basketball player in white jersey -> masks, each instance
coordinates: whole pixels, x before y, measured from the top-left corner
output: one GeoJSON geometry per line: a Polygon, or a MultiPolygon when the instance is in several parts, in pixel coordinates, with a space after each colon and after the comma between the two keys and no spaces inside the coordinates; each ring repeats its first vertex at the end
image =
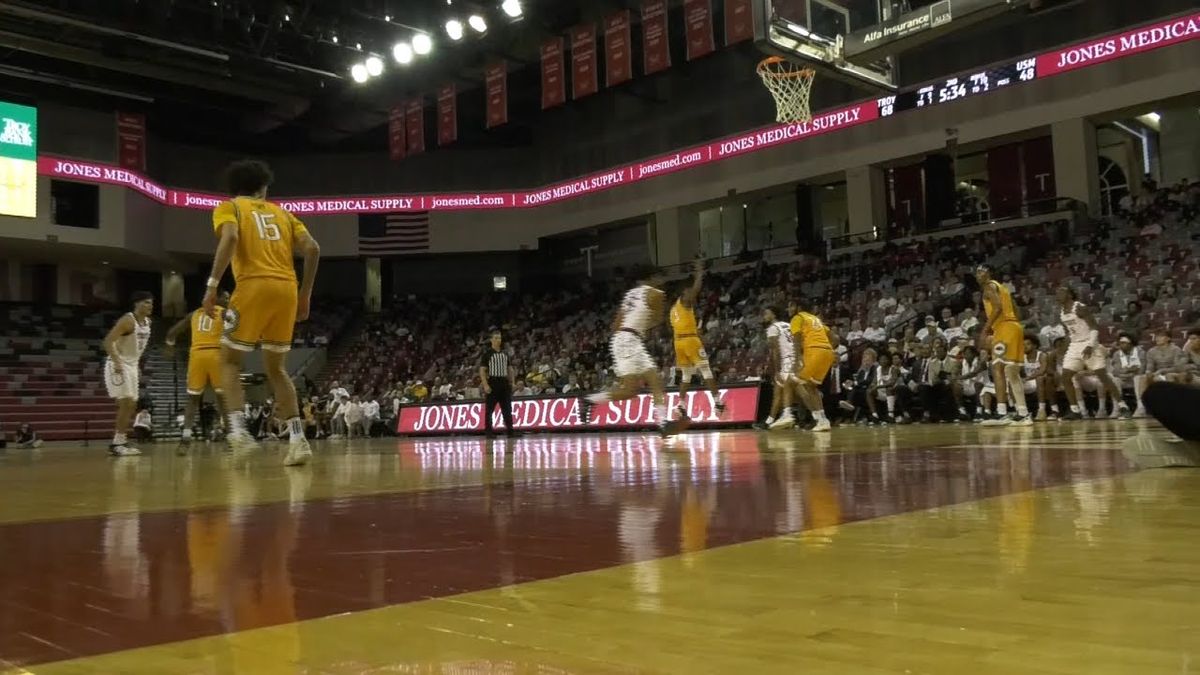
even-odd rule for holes
{"type": "Polygon", "coordinates": [[[117,415],[113,439],[109,449],[111,455],[119,457],[140,455],[141,451],[128,445],[127,437],[135,414],[139,390],[140,359],[149,341],[151,331],[150,316],[154,309],[153,296],[145,291],[134,292],[131,298],[132,311],[121,316],[102,342],[107,356],[104,366],[105,383],[108,395],[117,402],[117,415]]]}
{"type": "Polygon", "coordinates": [[[1060,304],[1060,320],[1067,332],[1070,342],[1062,361],[1063,386],[1070,405],[1070,413],[1064,419],[1081,419],[1079,374],[1089,373],[1095,377],[1111,399],[1117,403],[1122,417],[1130,418],[1131,412],[1122,398],[1116,384],[1107,372],[1108,361],[1106,351],[1099,343],[1097,323],[1090,308],[1078,301],[1073,290],[1064,286],[1057,289],[1057,298],[1060,304]]]}
{"type": "Polygon", "coordinates": [[[783,320],[783,309],[769,306],[764,312],[764,321],[767,325],[766,331],[770,361],[770,371],[773,376],[774,389],[771,412],[764,425],[770,429],[784,429],[794,427],[797,422],[792,410],[794,392],[799,383],[796,376],[794,340],[788,322],[783,320]]]}
{"type": "Polygon", "coordinates": [[[610,347],[614,372],[619,381],[610,391],[594,393],[580,399],[580,420],[583,425],[590,424],[592,406],[630,399],[637,395],[644,386],[648,386],[652,393],[654,420],[663,436],[669,436],[678,432],[683,425],[676,422],[668,422],[665,390],[658,366],[651,357],[645,345],[645,338],[648,331],[664,321],[664,292],[660,289],[663,280],[659,271],[655,270],[647,274],[637,286],[625,293],[614,321],[610,347]]]}

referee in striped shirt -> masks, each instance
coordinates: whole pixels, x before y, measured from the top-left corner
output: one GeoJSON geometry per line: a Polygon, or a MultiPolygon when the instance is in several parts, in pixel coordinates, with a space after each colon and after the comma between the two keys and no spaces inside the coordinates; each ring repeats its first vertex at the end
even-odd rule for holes
{"type": "Polygon", "coordinates": [[[513,375],[508,356],[502,349],[502,334],[496,330],[490,337],[490,348],[483,351],[479,372],[482,388],[485,393],[485,407],[484,411],[485,433],[489,436],[493,436],[492,421],[492,412],[497,404],[500,406],[508,436],[515,436],[512,415],[513,375]]]}

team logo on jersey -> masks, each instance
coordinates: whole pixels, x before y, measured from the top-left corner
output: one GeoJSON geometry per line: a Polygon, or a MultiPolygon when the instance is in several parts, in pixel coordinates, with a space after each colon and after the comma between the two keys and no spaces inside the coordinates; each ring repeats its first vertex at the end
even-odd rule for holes
{"type": "Polygon", "coordinates": [[[1006,354],[1007,348],[1006,344],[1002,342],[997,342],[993,347],[993,354],[998,358],[1002,357],[1006,354]]]}
{"type": "Polygon", "coordinates": [[[223,314],[223,334],[228,335],[232,333],[237,328],[240,319],[240,315],[236,309],[230,308],[226,308],[223,314]]]}

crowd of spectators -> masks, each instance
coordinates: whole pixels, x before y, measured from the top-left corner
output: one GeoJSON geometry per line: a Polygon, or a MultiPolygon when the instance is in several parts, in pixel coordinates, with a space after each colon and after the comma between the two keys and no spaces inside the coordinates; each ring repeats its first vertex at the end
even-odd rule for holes
{"type": "MultiPolygon", "coordinates": [[[[760,379],[768,356],[761,308],[802,297],[842,336],[842,373],[853,381],[869,348],[875,359],[885,354],[901,378],[911,376],[913,359],[934,358],[940,345],[959,364],[982,326],[981,293],[972,273],[975,263],[987,261],[1011,290],[1038,348],[1050,352],[1062,331],[1053,289],[1068,284],[1097,311],[1105,344],[1116,352],[1118,333],[1125,333],[1135,345],[1149,343],[1153,332],[1165,333],[1176,347],[1183,342],[1183,331],[1197,320],[1196,240],[1200,185],[1180,184],[1129,201],[1123,213],[1071,229],[1063,225],[1038,225],[962,236],[922,237],[857,250],[828,260],[800,256],[784,264],[744,263],[708,272],[697,305],[705,344],[721,383],[760,379]]],[[[587,280],[538,292],[465,297],[433,296],[398,298],[382,313],[371,317],[360,340],[326,373],[352,393],[380,403],[386,418],[389,408],[412,403],[480,399],[477,362],[490,331],[500,329],[517,373],[516,396],[563,394],[603,387],[611,380],[607,350],[613,308],[629,282],[587,280]]],[[[648,337],[648,346],[669,378],[672,356],[669,329],[648,337]]],[[[670,302],[689,280],[680,276],[667,289],[670,302]]]]}

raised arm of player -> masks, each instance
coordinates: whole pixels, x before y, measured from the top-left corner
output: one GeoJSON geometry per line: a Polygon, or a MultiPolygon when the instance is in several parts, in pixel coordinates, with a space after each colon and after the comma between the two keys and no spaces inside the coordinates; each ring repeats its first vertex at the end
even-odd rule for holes
{"type": "Polygon", "coordinates": [[[168,353],[172,351],[180,334],[187,330],[193,315],[189,313],[182,318],[167,331],[165,338],[165,343],[168,353]]]}
{"type": "Polygon", "coordinates": [[[701,290],[704,271],[703,260],[697,259],[693,265],[693,284],[682,293],[681,300],[683,305],[690,308],[694,306],[701,290]]]}
{"type": "Polygon", "coordinates": [[[115,342],[120,338],[134,332],[136,325],[133,317],[129,314],[124,314],[116,323],[103,340],[103,347],[110,359],[117,362],[117,356],[114,351],[115,349],[115,342]]]}
{"type": "Polygon", "coordinates": [[[239,239],[238,225],[235,221],[231,220],[221,224],[219,239],[205,295],[202,302],[202,307],[206,315],[210,317],[214,317],[217,295],[217,286],[224,275],[230,264],[239,239]]]}
{"type": "Polygon", "coordinates": [[[297,313],[297,321],[307,320],[310,311],[311,297],[315,281],[320,255],[320,246],[314,238],[306,231],[298,233],[295,243],[296,248],[301,254],[303,258],[303,268],[298,298],[297,313]]]}
{"type": "Polygon", "coordinates": [[[647,294],[647,303],[651,317],[650,322],[651,326],[657,326],[663,321],[665,304],[664,300],[665,294],[660,289],[651,289],[651,292],[647,294]]]}

